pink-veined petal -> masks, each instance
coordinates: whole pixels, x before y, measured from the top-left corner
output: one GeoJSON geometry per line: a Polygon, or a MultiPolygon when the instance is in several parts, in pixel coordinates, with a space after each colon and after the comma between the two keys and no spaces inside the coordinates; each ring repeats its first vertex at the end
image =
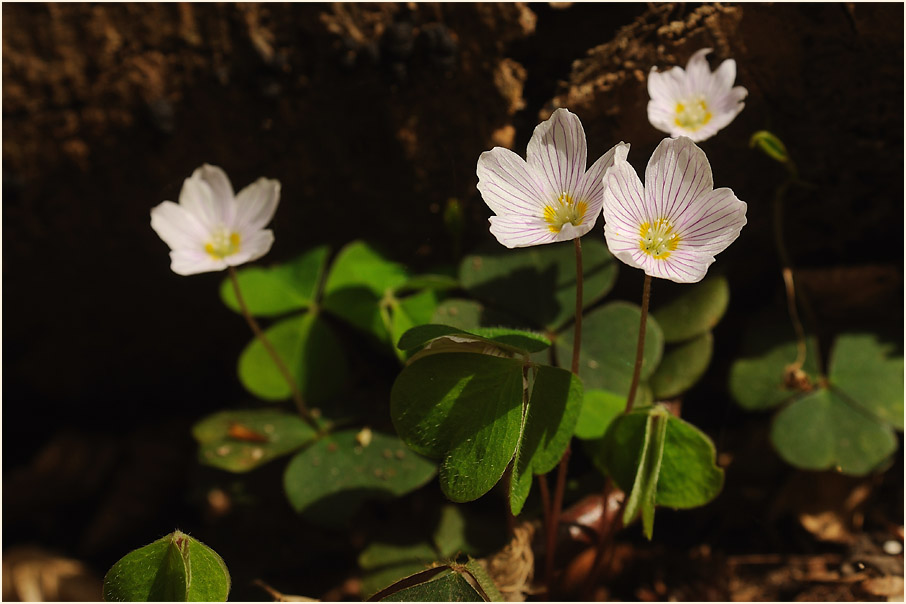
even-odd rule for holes
{"type": "Polygon", "coordinates": [[[279,202],[281,186],[279,181],[262,177],[241,190],[236,197],[237,206],[235,218],[231,225],[231,229],[245,233],[250,233],[262,229],[273,217],[279,202]]]}
{"type": "Polygon", "coordinates": [[[672,251],[668,258],[657,259],[645,254],[645,272],[654,277],[666,279],[679,283],[694,283],[700,281],[705,275],[710,264],[714,262],[715,257],[688,252],[681,250],[672,251]]]}
{"type": "Polygon", "coordinates": [[[197,249],[203,246],[209,234],[196,217],[183,207],[171,201],[165,201],[151,210],[151,227],[172,250],[185,249],[197,249]]]}
{"type": "MultiPolygon", "coordinates": [[[[617,147],[625,150],[621,152],[624,159],[628,152],[631,145],[621,142],[610,149],[595,162],[584,175],[581,185],[575,196],[575,200],[585,202],[588,206],[587,215],[591,216],[593,223],[601,209],[603,202],[604,175],[613,164],[617,147]]],[[[581,225],[585,226],[585,219],[581,225]]]]}
{"type": "Polygon", "coordinates": [[[511,215],[530,217],[541,216],[544,207],[549,201],[542,186],[529,170],[526,161],[510,150],[500,147],[496,147],[490,151],[482,152],[477,163],[478,188],[485,202],[497,216],[511,215]]]}
{"type": "Polygon", "coordinates": [[[681,239],[680,248],[703,254],[715,255],[728,247],[739,235],[742,228],[747,222],[746,216],[747,204],[737,198],[730,188],[719,188],[704,194],[684,209],[676,218],[675,227],[681,239]]]}
{"type": "Polygon", "coordinates": [[[651,221],[648,209],[645,204],[645,190],[635,170],[625,159],[629,148],[619,147],[615,150],[614,163],[606,172],[604,178],[604,184],[602,210],[605,222],[605,236],[610,232],[620,235],[637,237],[642,224],[651,221]]]}
{"type": "Polygon", "coordinates": [[[214,258],[202,250],[181,249],[170,252],[171,262],[171,269],[178,274],[186,276],[195,274],[222,270],[226,268],[227,264],[224,260],[214,258]]]}
{"type": "Polygon", "coordinates": [[[554,111],[550,118],[536,127],[527,148],[527,162],[529,169],[541,179],[547,193],[551,194],[555,200],[561,193],[575,194],[585,173],[587,158],[587,146],[584,130],[578,117],[563,107],[554,111]]]}
{"type": "Polygon", "coordinates": [[[489,218],[491,232],[501,244],[509,248],[524,247],[550,243],[560,240],[558,234],[551,231],[548,224],[541,218],[534,219],[520,216],[508,215],[498,215],[489,218]]]}
{"type": "Polygon", "coordinates": [[[273,232],[269,229],[264,230],[255,230],[241,236],[239,250],[239,252],[228,256],[224,259],[226,263],[232,266],[236,266],[259,259],[269,251],[274,241],[274,237],[273,232]]]}
{"type": "Polygon", "coordinates": [[[687,137],[681,137],[676,139],[664,139],[655,150],[650,159],[645,174],[645,185],[646,201],[651,217],[656,220],[665,219],[676,225],[676,217],[696,199],[713,188],[711,167],[704,152],[687,137]]]}

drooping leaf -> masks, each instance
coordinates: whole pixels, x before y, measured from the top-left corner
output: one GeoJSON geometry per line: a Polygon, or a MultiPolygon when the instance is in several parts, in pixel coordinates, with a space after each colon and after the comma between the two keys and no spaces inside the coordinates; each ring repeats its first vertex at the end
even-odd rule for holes
{"type": "Polygon", "coordinates": [[[297,512],[303,512],[330,497],[332,502],[341,500],[349,506],[337,511],[344,513],[351,512],[364,499],[398,497],[420,487],[430,480],[436,469],[434,464],[409,450],[397,437],[370,430],[370,439],[367,443],[358,437],[360,430],[344,430],[327,436],[294,456],[284,472],[284,489],[291,504],[297,512]]]}
{"type": "Polygon", "coordinates": [[[729,302],[729,288],[726,278],[719,275],[711,276],[696,284],[682,286],[677,295],[670,298],[668,302],[651,312],[663,331],[664,342],[669,343],[682,342],[712,330],[724,315],[729,302]]]}
{"type": "MultiPolygon", "coordinates": [[[[785,369],[797,359],[797,348],[792,327],[785,323],[779,323],[769,318],[755,320],[743,337],[742,353],[733,363],[730,368],[729,387],[732,396],[740,406],[748,410],[764,410],[788,401],[801,392],[793,384],[785,383],[785,369]]],[[[813,384],[817,382],[816,352],[817,348],[815,338],[809,337],[807,341],[807,354],[803,370],[813,384]]]]}
{"type": "MultiPolygon", "coordinates": [[[[278,316],[291,311],[307,308],[314,302],[318,286],[322,277],[329,251],[328,246],[321,246],[306,252],[290,262],[267,268],[252,266],[239,269],[237,273],[241,294],[252,315],[265,317],[278,316]]],[[[236,312],[241,312],[231,279],[227,278],[221,283],[220,295],[225,305],[236,312]]]]}
{"type": "Polygon", "coordinates": [[[667,348],[661,362],[649,381],[656,399],[663,400],[677,396],[692,387],[701,377],[707,369],[711,359],[713,348],[713,338],[711,332],[706,332],[698,336],[675,346],[667,348]]]}
{"type": "MultiPolygon", "coordinates": [[[[328,401],[344,390],[348,380],[346,357],[328,324],[318,314],[306,313],[279,321],[264,332],[266,336],[292,375],[305,400],[315,405],[328,401]]],[[[253,394],[265,400],[279,401],[291,398],[291,388],[261,341],[255,338],[246,347],[239,357],[238,372],[243,385],[253,394]]]]}
{"type": "Polygon", "coordinates": [[[461,502],[474,500],[487,492],[500,478],[513,456],[521,432],[523,397],[523,360],[471,353],[439,353],[415,360],[402,371],[394,384],[391,394],[391,417],[398,434],[414,450],[429,457],[442,460],[439,477],[442,490],[450,500],[461,502]]]}
{"type": "MultiPolygon", "coordinates": [[[[490,251],[465,257],[460,265],[460,282],[472,295],[491,306],[511,313],[530,322],[532,326],[556,330],[575,314],[576,261],[573,241],[556,244],[508,250],[495,246],[490,251]]],[[[589,307],[609,292],[616,278],[617,267],[604,242],[587,237],[582,243],[584,284],[583,295],[583,307],[589,307]]]]}
{"type": "Polygon", "coordinates": [[[902,354],[895,354],[895,346],[890,343],[882,343],[874,334],[842,334],[836,339],[831,356],[829,379],[842,393],[863,409],[867,410],[883,421],[895,427],[898,431],[903,431],[904,409],[904,362],[902,354]]]}
{"type": "Polygon", "coordinates": [[[245,472],[258,467],[271,460],[289,453],[312,441],[316,432],[297,415],[273,409],[258,409],[256,410],[224,411],[208,416],[194,425],[192,431],[194,438],[200,443],[199,458],[201,463],[233,472],[245,472]]]}
{"type": "Polygon", "coordinates": [[[104,579],[103,593],[105,601],[226,601],[230,588],[230,577],[224,562],[212,549],[180,531],[176,531],[123,557],[111,567],[104,579]]]}
{"type": "Polygon", "coordinates": [[[885,425],[867,412],[856,408],[833,390],[818,389],[794,401],[774,416],[770,439],[781,457],[792,465],[803,469],[816,470],[835,469],[845,474],[860,476],[871,472],[896,451],[898,445],[896,436],[889,425],[885,425]]]}
{"type": "MultiPolygon", "coordinates": [[[[641,319],[641,308],[627,302],[613,302],[591,312],[583,319],[582,340],[580,352],[579,374],[586,388],[607,390],[616,393],[628,393],[631,384],[641,319]]],[[[659,364],[663,351],[663,337],[658,323],[649,315],[647,324],[641,376],[642,381],[647,380],[659,364]]],[[[572,327],[558,334],[556,342],[558,361],[561,366],[568,367],[572,356],[573,331],[572,327]]],[[[637,399],[636,406],[642,402],[637,399]]]]}
{"type": "Polygon", "coordinates": [[[657,486],[665,447],[668,412],[658,408],[651,408],[646,415],[641,450],[638,457],[636,473],[626,503],[623,516],[623,524],[628,525],[641,513],[644,533],[649,540],[652,538],[657,486]]]}
{"type": "Polygon", "coordinates": [[[611,422],[625,410],[626,402],[626,397],[602,390],[585,390],[582,407],[574,432],[576,437],[587,440],[601,438],[605,433],[611,422]]]}
{"type": "Polygon", "coordinates": [[[400,337],[398,345],[400,349],[408,350],[422,346],[432,340],[445,336],[457,336],[456,340],[465,342],[472,341],[494,344],[502,344],[506,348],[516,353],[529,353],[541,351],[549,347],[551,343],[544,336],[535,333],[505,328],[475,328],[469,331],[445,325],[425,324],[410,329],[400,337]]]}
{"type": "MultiPolygon", "coordinates": [[[[723,470],[716,465],[716,451],[710,439],[694,426],[672,415],[668,415],[664,448],[656,496],[656,505],[684,509],[705,505],[719,493],[723,483],[723,470]]],[[[595,441],[585,441],[586,448],[596,466],[611,477],[620,488],[628,491],[633,483],[638,465],[649,408],[636,408],[628,414],[618,416],[611,424],[603,438],[595,441]]]]}
{"type": "Polygon", "coordinates": [[[529,493],[534,475],[545,474],[557,466],[570,442],[581,407],[583,396],[582,384],[578,377],[565,370],[548,366],[539,366],[536,373],[530,399],[526,412],[523,433],[516,450],[510,485],[510,508],[514,515],[519,515],[529,493]]]}

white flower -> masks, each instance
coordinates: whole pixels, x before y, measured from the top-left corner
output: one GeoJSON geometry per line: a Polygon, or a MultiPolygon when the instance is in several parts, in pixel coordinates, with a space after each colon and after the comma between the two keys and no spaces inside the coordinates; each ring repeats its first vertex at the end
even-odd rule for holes
{"type": "Polygon", "coordinates": [[[622,143],[609,150],[586,171],[587,149],[584,130],[577,116],[561,107],[547,120],[536,127],[527,149],[527,161],[508,149],[497,147],[481,154],[477,164],[478,188],[485,202],[496,215],[490,218],[490,230],[500,243],[509,248],[530,246],[574,239],[587,233],[594,225],[601,207],[602,177],[613,161],[614,151],[618,146],[630,147],[622,143]]]}
{"type": "Polygon", "coordinates": [[[205,164],[185,180],[177,204],[167,200],[151,210],[151,226],[170,248],[171,269],[178,274],[185,275],[221,270],[260,258],[269,251],[274,239],[272,231],[262,228],[271,220],[277,207],[280,193],[280,183],[276,180],[261,178],[244,188],[236,196],[226,174],[218,167],[205,164]]]}
{"type": "Polygon", "coordinates": [[[712,73],[705,57],[712,49],[706,48],[695,52],[689,60],[685,70],[677,66],[658,73],[653,66],[648,78],[648,89],[651,99],[647,108],[649,121],[654,127],[675,137],[686,136],[695,141],[706,140],[728,125],[744,107],[743,99],[747,96],[747,90],[741,86],[733,86],[736,76],[736,62],[732,59],[727,59],[712,73]]]}
{"type": "Polygon", "coordinates": [[[609,169],[604,178],[603,211],[607,244],[612,254],[630,266],[643,269],[648,275],[683,283],[697,282],[703,278],[715,255],[728,247],[738,236],[746,221],[747,203],[740,201],[729,188],[713,189],[712,171],[705,153],[687,137],[664,139],[653,153],[646,168],[644,188],[633,168],[626,160],[627,150],[617,149],[613,167],[609,169]]]}

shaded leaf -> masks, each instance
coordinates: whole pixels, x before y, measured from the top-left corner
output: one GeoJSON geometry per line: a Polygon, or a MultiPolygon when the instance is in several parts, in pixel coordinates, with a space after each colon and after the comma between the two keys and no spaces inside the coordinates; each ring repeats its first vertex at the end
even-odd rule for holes
{"type": "Polygon", "coordinates": [[[200,443],[199,458],[201,463],[233,472],[246,472],[297,449],[314,439],[316,432],[297,415],[271,409],[224,411],[208,416],[194,425],[192,431],[194,438],[200,443]]]}
{"type": "MultiPolygon", "coordinates": [[[[279,321],[264,332],[266,336],[293,376],[306,402],[317,404],[328,401],[346,387],[348,372],[345,355],[329,326],[318,314],[306,313],[279,321]]],[[[265,400],[277,401],[289,399],[291,395],[290,386],[261,342],[256,337],[246,346],[239,358],[238,371],[241,382],[251,393],[265,400]]]]}
{"type": "Polygon", "coordinates": [[[432,316],[431,323],[447,325],[470,331],[475,328],[482,327],[507,326],[517,328],[529,328],[525,321],[517,320],[510,316],[494,309],[487,308],[479,302],[472,300],[453,298],[442,301],[432,316]]]}
{"type": "Polygon", "coordinates": [[[673,347],[668,347],[659,366],[651,377],[649,383],[656,399],[661,400],[677,396],[692,387],[704,374],[707,369],[711,359],[713,348],[713,338],[711,332],[706,332],[696,337],[673,347]]]}
{"type": "Polygon", "coordinates": [[[148,545],[133,551],[122,558],[112,566],[105,577],[103,591],[105,601],[226,601],[230,588],[230,577],[224,562],[214,551],[195,539],[179,531],[176,531],[148,545]]]}
{"type": "MultiPolygon", "coordinates": [[[[591,312],[583,319],[583,338],[581,346],[579,374],[586,388],[601,389],[616,393],[628,392],[631,385],[641,318],[641,308],[627,302],[613,302],[591,312]]],[[[663,352],[663,339],[660,328],[656,321],[649,315],[647,325],[641,377],[642,381],[648,380],[659,363],[663,352]]],[[[568,367],[572,357],[573,328],[571,327],[558,335],[556,340],[558,361],[561,366],[568,367]]],[[[637,400],[636,406],[643,401],[637,400]]]]}
{"type": "Polygon", "coordinates": [[[843,473],[853,475],[864,475],[875,469],[897,450],[898,442],[893,430],[865,412],[857,409],[832,390],[819,389],[800,398],[781,410],[774,418],[771,433],[771,440],[781,457],[792,465],[804,469],[814,470],[835,469],[843,473]]]}
{"type": "Polygon", "coordinates": [[[874,334],[842,334],[836,339],[831,357],[829,376],[832,383],[848,397],[862,408],[868,410],[883,421],[902,431],[904,416],[904,362],[902,354],[894,354],[896,347],[890,343],[882,343],[874,334]]]}
{"type": "Polygon", "coordinates": [[[435,473],[435,465],[407,449],[397,437],[373,431],[370,442],[365,447],[357,441],[358,430],[345,430],[327,436],[298,454],[291,460],[284,473],[284,488],[291,504],[297,512],[301,512],[330,495],[341,494],[351,501],[353,510],[363,499],[398,497],[418,488],[428,482],[435,473]]]}
{"type": "MultiPolygon", "coordinates": [[[[321,246],[306,252],[290,262],[267,268],[252,266],[239,269],[237,273],[241,294],[252,315],[266,317],[277,316],[295,310],[307,308],[313,304],[324,269],[329,251],[328,246],[321,246]]],[[[236,312],[241,312],[231,279],[227,278],[220,285],[220,295],[225,305],[236,312]]]]}
{"type": "Polygon", "coordinates": [[[395,289],[397,294],[408,291],[412,292],[425,289],[440,291],[459,288],[460,286],[459,280],[455,276],[440,274],[425,274],[412,277],[395,289]]]}
{"type": "MultiPolygon", "coordinates": [[[[437,297],[434,291],[426,290],[400,300],[393,299],[391,303],[391,343],[397,342],[403,334],[415,326],[429,322],[437,305],[437,297]]],[[[407,355],[394,345],[394,351],[400,359],[404,359],[407,355]]]]}
{"type": "MultiPolygon", "coordinates": [[[[531,325],[555,330],[575,315],[576,262],[574,244],[570,242],[507,250],[496,246],[490,251],[465,257],[460,265],[460,280],[464,288],[481,301],[529,321],[531,325]]],[[[617,265],[604,242],[587,237],[583,242],[583,270],[584,278],[583,307],[589,307],[609,292],[616,278],[617,265]]]]}
{"type": "Polygon", "coordinates": [[[471,341],[493,344],[500,344],[516,353],[529,353],[544,350],[550,346],[550,341],[540,334],[506,328],[475,328],[469,331],[445,325],[428,324],[415,327],[407,331],[399,340],[399,349],[412,349],[423,345],[435,339],[445,336],[459,336],[453,340],[465,343],[471,341]]]}
{"type": "Polygon", "coordinates": [[[667,414],[663,409],[653,408],[646,415],[645,425],[642,440],[642,446],[639,455],[637,468],[632,488],[627,498],[623,516],[623,524],[628,526],[640,513],[642,517],[643,529],[646,536],[650,541],[653,534],[654,511],[658,481],[665,446],[667,422],[667,414]]]}
{"type": "Polygon", "coordinates": [[[683,285],[679,294],[671,298],[669,302],[657,308],[652,313],[663,331],[664,341],[668,343],[681,342],[700,335],[713,329],[724,315],[729,302],[729,286],[725,277],[715,274],[694,285],[683,285]]]}
{"type": "Polygon", "coordinates": [[[503,601],[502,596],[484,569],[475,560],[470,560],[466,565],[452,564],[440,566],[426,570],[406,578],[374,595],[369,601],[415,601],[420,602],[503,601]]]}

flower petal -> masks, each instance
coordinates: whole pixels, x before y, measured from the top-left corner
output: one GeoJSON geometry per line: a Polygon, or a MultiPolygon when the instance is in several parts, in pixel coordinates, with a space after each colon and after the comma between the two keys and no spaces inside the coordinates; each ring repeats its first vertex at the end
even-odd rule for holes
{"type": "Polygon", "coordinates": [[[747,204],[737,198],[730,188],[719,188],[702,196],[683,210],[676,218],[676,229],[681,238],[681,249],[686,249],[699,254],[715,255],[728,247],[739,235],[742,228],[747,222],[746,216],[747,204]]]}
{"type": "Polygon", "coordinates": [[[686,87],[685,92],[687,96],[691,96],[708,92],[711,88],[712,73],[706,57],[713,50],[710,48],[704,48],[697,51],[690,57],[685,70],[686,76],[685,81],[686,87]]]}
{"type": "Polygon", "coordinates": [[[226,224],[230,223],[235,213],[235,194],[231,183],[225,172],[219,167],[208,164],[204,164],[193,172],[192,178],[198,178],[204,181],[211,189],[214,199],[220,202],[223,206],[223,219],[226,224]]]}
{"type": "Polygon", "coordinates": [[[490,217],[490,231],[501,244],[509,248],[525,247],[555,242],[561,240],[557,236],[561,233],[553,233],[546,222],[539,218],[530,218],[513,215],[500,215],[490,217]]]}
{"type": "MultiPolygon", "coordinates": [[[[582,183],[575,195],[576,201],[584,201],[588,206],[587,216],[591,217],[593,223],[601,209],[603,202],[604,175],[614,162],[617,147],[623,149],[621,157],[625,158],[631,145],[621,142],[610,149],[595,162],[584,175],[582,183]]],[[[584,219],[582,225],[586,225],[584,219]]]]}
{"type": "Polygon", "coordinates": [[[605,230],[607,225],[613,223],[612,227],[637,232],[642,223],[651,221],[645,204],[644,189],[635,170],[625,159],[628,153],[628,147],[618,147],[615,151],[613,166],[609,168],[605,174],[603,182],[603,196],[602,212],[605,219],[605,230]]]}
{"type": "Polygon", "coordinates": [[[228,200],[216,198],[210,186],[201,177],[193,175],[185,180],[179,196],[179,204],[195,217],[209,233],[223,226],[228,200]]]}
{"type": "Polygon", "coordinates": [[[711,94],[716,96],[727,92],[732,88],[736,78],[736,63],[734,59],[725,59],[711,75],[711,83],[710,90],[711,94]]]}
{"type": "Polygon", "coordinates": [[[658,146],[650,158],[645,175],[645,187],[646,201],[651,217],[655,219],[667,219],[676,226],[678,215],[700,196],[712,190],[713,182],[711,167],[704,152],[687,137],[681,137],[677,139],[664,139],[658,146]]]}
{"type": "Polygon", "coordinates": [[[527,162],[530,170],[541,178],[546,192],[552,195],[555,200],[563,192],[574,195],[582,182],[587,162],[587,146],[584,130],[578,117],[563,107],[554,111],[550,118],[536,127],[527,148],[527,162]]]}
{"type": "Polygon", "coordinates": [[[201,249],[209,234],[196,217],[183,207],[171,201],[165,201],[151,210],[151,226],[160,237],[172,250],[185,249],[201,249]]]}
{"type": "Polygon", "coordinates": [[[485,202],[497,216],[512,215],[528,217],[537,217],[542,215],[543,207],[549,202],[542,186],[529,170],[526,161],[510,150],[500,147],[496,147],[490,151],[482,152],[477,163],[478,188],[485,202]]]}
{"type": "Polygon", "coordinates": [[[262,177],[241,190],[236,197],[237,206],[235,217],[230,225],[233,230],[246,234],[250,234],[263,228],[273,217],[279,202],[281,186],[279,181],[262,177]]]}
{"type": "Polygon", "coordinates": [[[677,250],[671,253],[669,257],[661,259],[656,259],[645,254],[646,262],[644,269],[646,273],[654,277],[666,279],[679,283],[694,283],[700,281],[705,275],[710,264],[714,262],[714,257],[677,250]]]}
{"type": "Polygon", "coordinates": [[[235,254],[228,256],[224,259],[228,265],[235,266],[250,262],[262,257],[269,251],[274,241],[274,237],[273,232],[269,229],[264,230],[252,230],[248,236],[243,235],[240,241],[240,250],[235,254]]]}
{"type": "Polygon", "coordinates": [[[181,249],[170,252],[171,262],[171,269],[178,274],[183,275],[191,275],[195,274],[222,270],[227,267],[227,263],[221,259],[216,259],[202,250],[181,249]]]}

